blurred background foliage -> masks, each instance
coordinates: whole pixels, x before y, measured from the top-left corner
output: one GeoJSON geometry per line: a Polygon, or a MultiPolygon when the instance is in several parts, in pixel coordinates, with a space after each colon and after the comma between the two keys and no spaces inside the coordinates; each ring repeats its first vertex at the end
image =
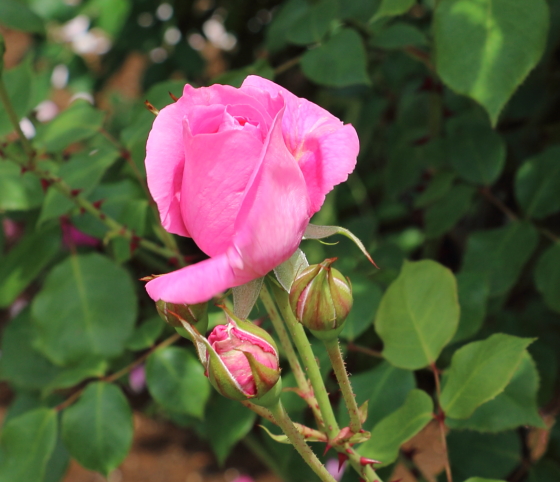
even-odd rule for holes
{"type": "MultiPolygon", "coordinates": [[[[560,481],[560,431],[555,423],[559,411],[560,271],[560,0],[284,0],[183,0],[170,3],[153,0],[0,0],[0,30],[6,41],[4,80],[24,134],[32,140],[37,169],[21,172],[27,155],[4,110],[0,108],[0,313],[3,329],[0,368],[4,404],[9,404],[0,441],[0,482],[62,481],[71,457],[87,468],[110,477],[128,454],[133,439],[132,412],[183,427],[208,443],[219,464],[259,473],[263,466],[286,481],[314,480],[292,449],[273,442],[257,427],[255,414],[211,391],[189,344],[184,339],[172,347],[153,348],[174,333],[158,317],[138,278],[202,259],[193,242],[165,234],[146,189],[144,168],[145,142],[154,117],[144,106],[145,98],[158,109],[172,102],[168,92],[180,97],[185,82],[198,86],[221,83],[239,86],[248,73],[270,78],[356,126],[362,146],[356,171],[329,195],[314,223],[344,225],[362,239],[380,269],[372,268],[346,238],[333,245],[304,240],[302,247],[311,262],[338,255],[337,267],[352,280],[356,304],[341,338],[359,401],[370,400],[368,427],[386,437],[396,427],[377,424],[406,406],[416,387],[432,395],[436,389],[430,370],[397,368],[379,357],[383,346],[373,324],[383,294],[400,273],[404,260],[433,259],[455,272],[461,311],[458,330],[437,361],[438,368],[446,371],[454,354],[464,345],[500,333],[535,339],[504,383],[502,395],[484,404],[469,418],[447,420],[450,460],[455,481],[477,476],[512,481],[560,481]],[[259,467],[227,456],[240,440],[263,463],[259,467]],[[85,391],[73,406],[65,402],[85,386],[85,391]]],[[[393,440],[398,475],[410,480],[445,480],[435,421],[398,452],[398,447],[415,433],[393,440]]],[[[305,405],[294,393],[285,393],[285,404],[296,421],[310,421],[305,405]]],[[[194,466],[190,481],[221,480],[212,469],[194,466]]],[[[339,394],[322,351],[316,346],[335,405],[339,394]]],[[[224,322],[219,311],[211,307],[211,323],[224,322]]],[[[253,318],[264,318],[264,310],[256,306],[253,318]]],[[[396,465],[381,470],[389,478],[396,465]]],[[[295,385],[288,373],[283,386],[295,385]]],[[[348,472],[343,481],[358,480],[348,472]]]]}

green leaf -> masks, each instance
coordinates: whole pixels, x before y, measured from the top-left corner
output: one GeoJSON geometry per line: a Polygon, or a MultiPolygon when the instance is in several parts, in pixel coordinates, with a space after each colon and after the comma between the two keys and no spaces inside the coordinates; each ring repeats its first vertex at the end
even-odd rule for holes
{"type": "Polygon", "coordinates": [[[236,87],[240,87],[248,75],[256,75],[270,80],[274,80],[274,70],[270,65],[266,59],[258,59],[252,64],[243,68],[233,70],[229,70],[212,79],[211,84],[215,83],[229,85],[236,87]]]}
{"type": "Polygon", "coordinates": [[[560,478],[560,465],[555,461],[549,458],[543,458],[538,461],[531,469],[527,478],[527,482],[557,482],[560,478]]]}
{"type": "Polygon", "coordinates": [[[9,420],[2,429],[0,440],[0,482],[21,482],[42,481],[47,463],[55,447],[57,432],[56,411],[44,408],[39,408],[9,420]]]}
{"type": "Polygon", "coordinates": [[[482,434],[471,431],[452,431],[448,436],[448,451],[454,480],[465,480],[471,477],[479,478],[504,479],[521,463],[521,440],[518,434],[512,431],[495,434],[482,434]]]}
{"type": "Polygon", "coordinates": [[[49,227],[23,237],[16,246],[11,249],[0,265],[0,309],[10,306],[17,297],[41,272],[58,253],[60,246],[60,233],[58,227],[53,228],[49,227]]]}
{"type": "Polygon", "coordinates": [[[323,85],[333,87],[342,87],[359,84],[370,85],[370,81],[367,71],[366,51],[358,33],[351,29],[346,28],[339,31],[320,46],[305,53],[301,60],[301,66],[304,73],[311,81],[323,85]]]}
{"type": "Polygon", "coordinates": [[[485,275],[476,272],[466,273],[461,272],[456,276],[458,287],[460,310],[460,319],[458,328],[452,342],[455,342],[469,338],[476,334],[482,325],[486,316],[486,307],[489,294],[489,284],[485,275]]]}
{"type": "Polygon", "coordinates": [[[489,114],[493,125],[497,123],[499,114],[513,93],[539,61],[545,48],[549,19],[547,4],[544,0],[481,0],[475,1],[447,0],[438,4],[435,10],[434,31],[437,72],[446,85],[456,92],[469,96],[481,104],[489,114]]]}
{"type": "Polygon", "coordinates": [[[451,188],[445,195],[426,210],[425,215],[425,230],[427,238],[435,238],[441,236],[454,227],[467,212],[471,205],[472,198],[475,192],[473,187],[465,185],[458,185],[451,188]]]}
{"type": "Polygon", "coordinates": [[[366,277],[356,274],[351,277],[352,293],[354,302],[351,310],[345,322],[343,330],[340,334],[340,337],[349,340],[354,340],[358,337],[371,326],[374,319],[383,294],[381,288],[366,277]]]}
{"type": "Polygon", "coordinates": [[[396,22],[384,28],[372,41],[373,45],[379,48],[388,49],[401,49],[410,46],[423,46],[427,45],[428,41],[424,33],[415,26],[402,22],[396,22]]]}
{"type": "Polygon", "coordinates": [[[26,308],[5,327],[3,334],[0,362],[0,378],[9,382],[18,388],[29,390],[37,390],[49,383],[59,374],[60,368],[54,365],[33,347],[33,340],[36,335],[36,330],[31,320],[30,309],[26,308]]]}
{"type": "Polygon", "coordinates": [[[494,334],[485,340],[470,343],[457,350],[453,356],[450,367],[443,380],[443,386],[440,401],[441,407],[449,418],[463,419],[470,417],[477,407],[495,397],[502,392],[509,382],[520,364],[525,350],[534,339],[522,338],[504,334],[494,334]]]}
{"type": "MultiPolygon", "coordinates": [[[[358,374],[351,377],[351,382],[358,404],[361,405],[368,400],[368,415],[364,426],[365,430],[370,430],[381,420],[403,405],[409,392],[416,387],[413,372],[394,367],[390,363],[383,361],[373,369],[358,374]]],[[[348,425],[349,418],[345,404],[339,403],[339,418],[341,426],[348,425]]]]}
{"type": "Polygon", "coordinates": [[[100,28],[113,37],[117,37],[127,19],[131,6],[130,0],[89,0],[79,14],[85,15],[96,20],[96,27],[100,28]]]}
{"type": "Polygon", "coordinates": [[[287,40],[292,43],[304,45],[320,41],[328,31],[331,24],[337,17],[339,8],[337,0],[320,0],[317,2],[310,4],[307,10],[292,23],[286,34],[287,40]]]}
{"type": "Polygon", "coordinates": [[[466,482],[505,482],[504,480],[492,479],[483,478],[479,477],[472,477],[465,481],[466,482]]]}
{"type": "Polygon", "coordinates": [[[151,347],[156,341],[161,334],[166,323],[157,315],[146,320],[138,327],[134,331],[126,343],[126,348],[135,351],[145,349],[151,347]]]}
{"type": "Polygon", "coordinates": [[[481,432],[499,432],[525,425],[542,428],[546,428],[538,412],[537,397],[539,378],[535,365],[529,354],[525,351],[522,360],[508,385],[497,397],[479,406],[469,418],[465,420],[446,419],[446,424],[453,429],[469,429],[481,432]]]}
{"type": "MultiPolygon", "coordinates": [[[[100,184],[88,198],[93,201],[103,200],[101,211],[119,222],[128,226],[135,231],[145,225],[145,217],[141,216],[142,209],[145,209],[146,204],[146,200],[142,198],[143,194],[140,186],[128,178],[118,182],[100,184]],[[140,204],[140,206],[133,206],[136,204],[140,204]]],[[[86,233],[98,238],[103,238],[108,231],[108,227],[98,219],[92,216],[83,216],[77,215],[72,218],[72,222],[76,228],[86,233]]],[[[130,242],[126,242],[128,250],[130,252],[130,242]]]]}
{"type": "Polygon", "coordinates": [[[59,264],[48,274],[43,287],[32,302],[32,314],[39,332],[36,346],[52,361],[57,364],[69,364],[90,355],[114,357],[123,352],[125,343],[133,331],[137,308],[136,297],[130,277],[124,269],[116,265],[106,257],[95,253],[83,255],[72,255],[59,264]]]}
{"type": "Polygon", "coordinates": [[[451,188],[455,177],[454,173],[445,171],[441,171],[435,175],[426,189],[416,199],[414,203],[414,208],[424,208],[437,201],[447,194],[451,188]]]}
{"type": "Polygon", "coordinates": [[[457,328],[459,320],[459,309],[456,280],[450,270],[431,260],[415,262],[405,262],[398,278],[389,286],[382,299],[376,316],[375,327],[384,344],[383,356],[395,366],[407,369],[420,369],[436,361],[441,351],[452,338],[457,328]]]}
{"type": "Polygon", "coordinates": [[[44,34],[45,30],[43,20],[23,2],[15,0],[2,0],[0,3],[0,24],[13,29],[31,33],[44,34]]]}
{"type": "Polygon", "coordinates": [[[462,128],[457,129],[451,134],[448,144],[448,152],[451,164],[460,177],[469,182],[482,185],[491,185],[498,179],[505,165],[506,155],[506,147],[502,137],[488,126],[478,123],[468,123],[462,128]]]}
{"type": "Polygon", "coordinates": [[[280,4],[277,11],[274,16],[272,21],[268,27],[266,33],[266,48],[272,53],[279,51],[287,44],[287,33],[292,25],[309,10],[309,3],[305,0],[289,0],[280,4]]]}
{"type": "Polygon", "coordinates": [[[466,482],[505,482],[504,480],[492,479],[483,478],[477,477],[472,477],[465,481],[466,482]]]}
{"type": "Polygon", "coordinates": [[[156,350],[148,359],[146,367],[146,379],[149,390],[155,400],[165,408],[173,412],[185,413],[198,418],[203,418],[206,403],[210,394],[210,384],[204,374],[204,370],[197,358],[185,349],[176,347],[169,347],[156,350]]]}
{"type": "Polygon", "coordinates": [[[433,419],[433,402],[429,395],[421,390],[415,389],[410,391],[404,404],[397,410],[379,422],[371,432],[371,438],[360,447],[360,455],[381,461],[383,467],[397,460],[400,446],[415,435],[433,419]]]}
{"type": "Polygon", "coordinates": [[[233,301],[234,305],[234,315],[241,319],[246,319],[250,314],[260,294],[264,279],[264,277],[261,277],[239,286],[232,288],[233,301]]]}
{"type": "Polygon", "coordinates": [[[378,10],[370,21],[373,22],[381,18],[385,17],[389,17],[401,15],[408,12],[412,7],[412,6],[416,4],[416,0],[382,0],[378,10]]]}
{"type": "MultiPolygon", "coordinates": [[[[64,180],[72,189],[78,190],[81,194],[86,196],[93,191],[108,168],[115,162],[119,155],[118,151],[114,147],[105,145],[101,147],[74,155],[71,160],[61,166],[56,175],[64,180]]],[[[61,216],[75,207],[75,203],[66,196],[59,192],[54,188],[50,188],[47,192],[38,223],[42,223],[50,219],[61,216]]]]}
{"type": "MultiPolygon", "coordinates": [[[[32,69],[31,59],[28,58],[15,68],[3,72],[3,79],[6,87],[7,93],[18,119],[21,120],[28,112],[34,106],[30,105],[31,95],[30,95],[33,90],[34,82],[34,73],[32,69]]],[[[3,105],[0,111],[0,136],[3,136],[15,130],[3,105]]],[[[0,19],[3,18],[0,11],[0,19]]],[[[22,5],[23,9],[26,6],[22,5]]]]}
{"type": "Polygon", "coordinates": [[[119,388],[115,385],[103,382],[95,382],[88,385],[78,401],[64,411],[62,419],[62,439],[70,454],[83,466],[88,469],[97,471],[106,476],[122,462],[128,453],[132,443],[133,435],[133,425],[132,412],[127,400],[119,388]]]}
{"type": "Polygon", "coordinates": [[[298,248],[290,258],[273,269],[279,283],[281,284],[285,291],[289,292],[297,274],[302,270],[309,266],[305,253],[300,249],[298,248]]]}
{"type": "Polygon", "coordinates": [[[108,367],[108,363],[107,360],[97,357],[87,357],[78,361],[73,365],[69,367],[66,367],[59,372],[56,377],[45,386],[42,391],[42,395],[45,396],[57,389],[68,388],[73,387],[85,379],[95,377],[100,377],[104,375],[108,367]]]}
{"type": "Polygon", "coordinates": [[[60,436],[58,435],[55,447],[47,464],[44,477],[42,482],[61,482],[63,479],[68,469],[70,462],[70,454],[64,445],[60,436]]]}
{"type": "Polygon", "coordinates": [[[541,219],[560,211],[560,189],[557,188],[560,184],[560,146],[556,146],[548,149],[537,156],[527,161],[521,166],[517,172],[515,182],[515,192],[517,200],[525,212],[527,216],[537,219],[541,219]]]}
{"type": "Polygon", "coordinates": [[[27,210],[35,208],[41,205],[43,198],[43,193],[39,179],[33,174],[29,172],[22,174],[21,167],[14,163],[3,159],[0,163],[0,210],[9,211],[27,210]]]}
{"type": "Polygon", "coordinates": [[[467,248],[463,262],[462,272],[485,274],[490,284],[490,296],[496,296],[508,292],[515,284],[523,267],[534,251],[538,242],[538,233],[530,223],[517,221],[500,228],[472,233],[467,242],[467,248]]]}
{"type": "Polygon", "coordinates": [[[534,274],[536,287],[542,295],[547,306],[553,311],[560,312],[560,245],[555,243],[546,250],[540,257],[537,263],[534,274]]]}
{"type": "Polygon", "coordinates": [[[35,145],[51,152],[63,150],[73,143],[87,139],[97,133],[103,122],[106,113],[96,109],[86,101],[78,99],[71,104],[71,106],[48,123],[38,126],[36,136],[34,140],[35,145]]]}
{"type": "Polygon", "coordinates": [[[256,418],[256,414],[248,409],[240,403],[221,396],[214,396],[208,405],[206,411],[205,434],[221,466],[223,464],[237,442],[241,440],[252,428],[256,418]]]}

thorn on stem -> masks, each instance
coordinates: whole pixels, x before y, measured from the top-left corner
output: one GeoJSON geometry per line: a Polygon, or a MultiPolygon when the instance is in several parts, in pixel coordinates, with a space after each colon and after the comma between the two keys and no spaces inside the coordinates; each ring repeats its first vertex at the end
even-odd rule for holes
{"type": "Polygon", "coordinates": [[[323,453],[323,456],[325,456],[332,447],[329,443],[327,443],[325,449],[323,453]]]}
{"type": "Polygon", "coordinates": [[[343,453],[338,453],[338,461],[339,463],[338,468],[338,472],[340,472],[343,464],[349,459],[348,455],[347,455],[343,453]]]}
{"type": "Polygon", "coordinates": [[[40,180],[43,191],[46,192],[47,190],[53,182],[53,181],[45,179],[42,179],[40,180]]]}
{"type": "Polygon", "coordinates": [[[132,255],[138,248],[140,244],[141,238],[138,236],[134,234],[132,234],[132,237],[130,243],[130,249],[132,255]]]}
{"type": "Polygon", "coordinates": [[[72,197],[75,197],[79,195],[83,190],[84,189],[72,189],[70,194],[71,194],[72,197]]]}
{"type": "Polygon", "coordinates": [[[169,91],[169,93],[168,91],[170,97],[171,97],[174,102],[177,102],[179,100],[173,93],[169,91]]]}
{"type": "Polygon", "coordinates": [[[360,465],[364,466],[376,464],[380,464],[383,463],[377,460],[364,457],[361,457],[360,460],[360,465]]]}

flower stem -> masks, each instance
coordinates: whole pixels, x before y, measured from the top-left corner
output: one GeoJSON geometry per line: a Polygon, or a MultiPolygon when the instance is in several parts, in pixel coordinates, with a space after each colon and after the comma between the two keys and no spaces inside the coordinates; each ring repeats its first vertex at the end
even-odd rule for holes
{"type": "Polygon", "coordinates": [[[300,394],[308,404],[312,410],[319,427],[322,431],[326,428],[321,413],[317,407],[318,405],[312,389],[305,375],[286,329],[272,297],[264,282],[260,294],[261,300],[272,322],[289,363],[301,393],[300,394]]]}
{"type": "MultiPolygon", "coordinates": [[[[326,442],[326,435],[323,433],[299,423],[294,422],[294,425],[300,434],[306,439],[310,439],[313,441],[321,441],[326,442]]],[[[261,417],[266,419],[275,424],[278,424],[268,409],[258,405],[257,405],[247,400],[245,401],[239,402],[251,410],[261,417]]]]}
{"type": "Polygon", "coordinates": [[[278,306],[289,329],[297,349],[302,359],[319,405],[323,419],[326,424],[327,434],[330,441],[338,434],[339,429],[317,362],[309,341],[302,325],[298,323],[293,314],[289,305],[288,294],[281,288],[273,285],[273,292],[277,302],[278,306]]]}
{"type": "Polygon", "coordinates": [[[340,348],[338,338],[334,338],[324,342],[326,348],[338,382],[343,396],[344,401],[348,410],[350,418],[350,430],[354,433],[358,433],[362,428],[359,411],[351,385],[340,348]]]}
{"type": "Polygon", "coordinates": [[[449,458],[447,443],[446,439],[445,422],[445,415],[442,408],[440,403],[441,391],[440,378],[438,369],[434,363],[431,364],[431,369],[433,373],[436,387],[437,403],[438,409],[438,413],[436,417],[438,423],[442,445],[443,447],[445,458],[445,467],[446,477],[448,482],[453,482],[453,480],[449,458]]]}
{"type": "Polygon", "coordinates": [[[22,144],[23,148],[29,159],[30,163],[32,163],[35,156],[35,152],[30,142],[24,134],[20,126],[18,117],[9,98],[3,79],[0,71],[0,101],[4,106],[10,120],[19,137],[22,144]]]}
{"type": "Polygon", "coordinates": [[[319,460],[315,454],[307,444],[302,436],[298,431],[289,417],[280,401],[278,403],[269,408],[277,423],[282,429],[294,447],[306,462],[322,481],[327,482],[336,482],[336,479],[330,474],[319,460]]]}

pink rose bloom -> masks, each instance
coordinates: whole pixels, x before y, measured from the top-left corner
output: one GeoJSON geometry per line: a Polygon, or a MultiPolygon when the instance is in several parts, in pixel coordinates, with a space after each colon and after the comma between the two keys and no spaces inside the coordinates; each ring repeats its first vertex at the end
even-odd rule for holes
{"type": "Polygon", "coordinates": [[[252,355],[256,361],[266,367],[279,372],[279,360],[275,348],[263,339],[237,327],[234,323],[230,322],[226,325],[217,325],[208,337],[208,341],[223,363],[240,390],[247,396],[253,396],[257,394],[256,385],[251,367],[245,353],[252,355]]]}
{"type": "Polygon", "coordinates": [[[206,301],[219,293],[261,277],[286,260],[295,252],[312,215],[319,210],[327,194],[335,185],[345,181],[355,166],[359,143],[356,131],[317,105],[295,96],[275,83],[256,76],[249,76],[239,89],[222,85],[196,89],[186,84],[182,97],[177,102],[162,109],[155,120],[147,142],[146,170],[149,189],[158,206],[162,224],[167,231],[192,238],[210,258],[155,279],[145,286],[153,300],[192,304],[206,301]]]}

